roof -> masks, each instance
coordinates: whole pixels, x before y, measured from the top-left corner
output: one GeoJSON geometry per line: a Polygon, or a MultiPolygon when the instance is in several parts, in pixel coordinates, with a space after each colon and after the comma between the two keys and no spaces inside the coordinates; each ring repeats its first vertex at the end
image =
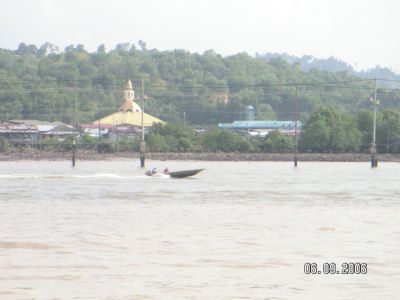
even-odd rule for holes
{"type": "Polygon", "coordinates": [[[95,124],[96,123],[93,123],[89,124],[79,124],[78,126],[83,129],[99,129],[97,128],[104,129],[110,129],[114,126],[111,124],[103,124],[99,123],[95,124]]]}
{"type": "MultiPolygon", "coordinates": [[[[95,121],[91,124],[110,124],[115,126],[118,125],[125,125],[123,124],[131,125],[139,127],[142,125],[142,113],[137,111],[120,111],[95,121]]],[[[148,114],[144,113],[143,116],[144,126],[149,127],[156,123],[160,123],[164,124],[165,122],[159,119],[148,114]]]]}
{"type": "Polygon", "coordinates": [[[50,132],[54,131],[55,132],[68,132],[73,131],[73,127],[68,125],[62,124],[60,125],[58,125],[51,129],[50,132]]]}
{"type": "Polygon", "coordinates": [[[51,130],[56,127],[53,125],[36,125],[38,131],[42,132],[46,132],[51,130]]]}
{"type": "Polygon", "coordinates": [[[33,120],[28,120],[30,119],[24,120],[14,120],[16,119],[10,121],[10,122],[23,124],[28,125],[50,125],[54,126],[59,125],[66,125],[65,123],[58,121],[51,122],[51,121],[33,120]]]}
{"type": "Polygon", "coordinates": [[[121,105],[119,110],[124,112],[126,111],[130,111],[135,112],[133,111],[141,112],[141,109],[139,105],[135,102],[130,99],[125,99],[121,105]]]}
{"type": "Polygon", "coordinates": [[[0,124],[0,132],[5,133],[12,133],[10,132],[19,133],[37,133],[37,129],[36,126],[17,123],[11,122],[4,122],[0,124]]]}
{"type": "MultiPolygon", "coordinates": [[[[218,126],[219,128],[234,129],[293,129],[295,126],[295,121],[284,121],[270,120],[268,121],[235,121],[232,123],[219,123],[218,126]]],[[[303,125],[301,121],[297,121],[297,125],[300,129],[303,125]]]]}

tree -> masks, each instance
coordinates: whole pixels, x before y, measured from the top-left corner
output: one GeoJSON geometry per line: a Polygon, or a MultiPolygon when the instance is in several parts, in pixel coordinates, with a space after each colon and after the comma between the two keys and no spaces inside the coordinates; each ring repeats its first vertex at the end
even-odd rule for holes
{"type": "Polygon", "coordinates": [[[169,148],[165,140],[165,137],[159,134],[155,133],[149,133],[147,137],[147,145],[150,151],[153,152],[164,152],[169,151],[169,148]]]}
{"type": "Polygon", "coordinates": [[[347,113],[338,111],[331,107],[322,107],[313,113],[307,122],[304,128],[304,132],[301,136],[299,146],[303,151],[324,152],[330,152],[353,151],[359,149],[361,141],[361,134],[356,127],[356,122],[347,113]]]}
{"type": "Polygon", "coordinates": [[[288,152],[293,150],[294,143],[292,138],[283,136],[281,134],[278,130],[275,130],[266,135],[262,144],[261,145],[262,150],[266,152],[288,152]]]}
{"type": "Polygon", "coordinates": [[[276,118],[276,114],[274,110],[270,104],[259,104],[257,108],[256,109],[257,114],[256,117],[259,120],[275,120],[276,118]]]}
{"type": "Polygon", "coordinates": [[[151,127],[150,132],[148,136],[148,141],[149,147],[151,151],[162,152],[164,151],[181,152],[191,151],[193,148],[196,141],[195,133],[192,127],[188,126],[184,126],[179,123],[169,123],[165,125],[160,123],[156,123],[151,127]]]}
{"type": "Polygon", "coordinates": [[[210,151],[214,152],[218,150],[219,149],[218,145],[218,141],[217,141],[219,133],[219,130],[215,129],[209,130],[211,131],[206,132],[202,138],[202,146],[204,151],[210,151]]]}
{"type": "Polygon", "coordinates": [[[381,115],[382,115],[382,120],[379,124],[379,127],[377,129],[377,136],[378,150],[379,152],[394,153],[399,153],[400,133],[400,112],[393,110],[389,109],[383,111],[381,115]]]}
{"type": "Polygon", "coordinates": [[[46,42],[39,48],[38,53],[41,56],[46,56],[48,55],[57,53],[59,50],[59,49],[56,45],[46,42]]]}
{"type": "Polygon", "coordinates": [[[36,55],[37,51],[37,47],[34,45],[27,45],[24,43],[20,43],[16,52],[19,54],[26,55],[36,55]]]}
{"type": "Polygon", "coordinates": [[[354,117],[346,113],[342,113],[341,116],[341,126],[339,127],[341,138],[343,150],[349,152],[354,151],[358,151],[360,148],[362,144],[362,135],[360,131],[359,131],[357,127],[357,123],[354,117]]]}
{"type": "Polygon", "coordinates": [[[329,141],[329,130],[321,116],[315,116],[308,122],[304,128],[304,131],[299,141],[299,146],[302,151],[325,152],[328,147],[329,141]]]}
{"type": "Polygon", "coordinates": [[[254,146],[250,142],[246,140],[241,136],[228,130],[212,129],[204,134],[202,138],[202,146],[204,151],[214,151],[231,152],[235,151],[248,152],[254,151],[254,146]]]}
{"type": "Polygon", "coordinates": [[[130,47],[130,43],[121,43],[116,45],[116,50],[120,52],[121,54],[126,53],[128,52],[130,47]]]}
{"type": "Polygon", "coordinates": [[[0,152],[7,152],[7,149],[8,151],[10,145],[6,139],[2,137],[0,137],[0,152]]]}
{"type": "Polygon", "coordinates": [[[361,149],[364,150],[370,149],[371,145],[372,138],[373,120],[373,113],[372,111],[363,109],[358,113],[357,118],[357,127],[361,134],[361,149]]]}
{"type": "Polygon", "coordinates": [[[138,44],[142,51],[146,51],[146,43],[144,41],[140,40],[139,39],[138,44]]]}
{"type": "Polygon", "coordinates": [[[101,44],[97,49],[97,54],[102,54],[102,55],[106,54],[106,48],[104,44],[101,44]]]}

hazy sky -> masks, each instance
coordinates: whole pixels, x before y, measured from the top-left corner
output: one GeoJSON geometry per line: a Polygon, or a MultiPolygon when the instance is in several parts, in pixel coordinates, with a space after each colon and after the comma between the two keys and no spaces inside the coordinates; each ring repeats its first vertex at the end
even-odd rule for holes
{"type": "Polygon", "coordinates": [[[55,44],[62,50],[69,44],[84,44],[87,50],[94,51],[101,44],[105,44],[108,50],[114,48],[116,44],[128,42],[137,44],[140,39],[146,42],[149,49],[169,50],[178,48],[201,53],[205,50],[212,49],[224,55],[245,51],[252,55],[256,53],[274,52],[298,55],[308,54],[323,58],[334,56],[360,68],[369,68],[376,65],[387,66],[400,71],[400,43],[399,36],[400,22],[398,18],[400,11],[400,0],[394,0],[227,0],[114,0],[110,1],[90,0],[0,0],[0,48],[16,49],[20,42],[41,46],[45,41],[55,44]]]}

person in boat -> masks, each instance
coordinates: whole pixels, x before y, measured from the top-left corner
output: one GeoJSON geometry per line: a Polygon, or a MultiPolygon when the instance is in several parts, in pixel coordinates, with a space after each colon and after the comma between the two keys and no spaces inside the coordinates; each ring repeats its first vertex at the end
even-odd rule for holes
{"type": "Polygon", "coordinates": [[[167,167],[166,166],[163,172],[165,174],[169,174],[169,171],[167,167]]]}

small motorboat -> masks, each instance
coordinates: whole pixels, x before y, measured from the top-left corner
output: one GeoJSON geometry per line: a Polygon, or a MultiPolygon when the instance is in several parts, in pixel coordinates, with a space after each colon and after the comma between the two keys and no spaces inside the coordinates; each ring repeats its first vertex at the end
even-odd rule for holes
{"type": "Polygon", "coordinates": [[[168,172],[169,176],[172,178],[183,178],[193,176],[199,173],[205,169],[193,169],[191,170],[186,170],[180,171],[168,172]]]}
{"type": "Polygon", "coordinates": [[[193,176],[204,170],[205,169],[197,169],[178,171],[170,172],[167,170],[161,173],[162,172],[157,172],[156,169],[152,169],[154,170],[149,170],[145,172],[145,175],[152,177],[165,178],[171,177],[172,178],[183,178],[193,176]]]}

